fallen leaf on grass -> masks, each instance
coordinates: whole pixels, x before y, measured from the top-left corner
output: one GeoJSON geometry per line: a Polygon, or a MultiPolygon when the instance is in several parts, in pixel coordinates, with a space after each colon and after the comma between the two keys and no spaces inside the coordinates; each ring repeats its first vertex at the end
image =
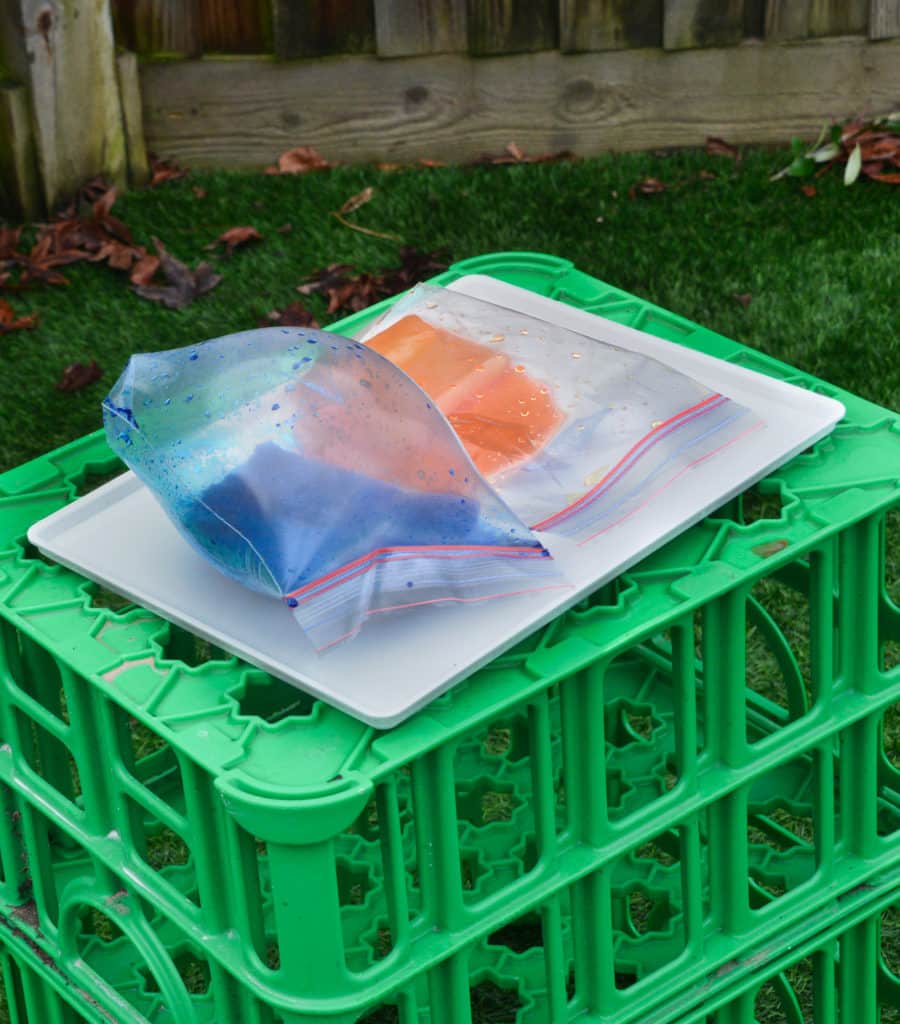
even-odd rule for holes
{"type": "Polygon", "coordinates": [[[277,233],[282,234],[286,234],[290,233],[293,229],[292,224],[288,222],[286,222],[276,229],[277,233]]]}
{"type": "Polygon", "coordinates": [[[446,166],[446,162],[427,158],[420,158],[417,162],[419,166],[427,168],[438,168],[446,166]]]}
{"type": "Polygon", "coordinates": [[[815,186],[811,184],[803,184],[801,187],[801,191],[806,197],[811,198],[815,197],[817,195],[817,191],[815,186]]]}
{"type": "Polygon", "coordinates": [[[207,190],[199,186],[192,186],[192,192],[197,199],[205,199],[208,194],[207,190]]]}
{"type": "Polygon", "coordinates": [[[698,173],[698,179],[706,181],[718,180],[718,176],[716,174],[705,169],[701,169],[698,173]]]}
{"type": "Polygon", "coordinates": [[[276,165],[265,169],[266,174],[292,174],[305,173],[309,171],[330,168],[331,164],[312,147],[304,146],[299,146],[282,153],[278,158],[276,165]]]}
{"type": "Polygon", "coordinates": [[[752,293],[733,293],[731,297],[745,309],[749,306],[753,298],[752,293]]]}
{"type": "Polygon", "coordinates": [[[657,194],[666,191],[667,186],[660,180],[656,178],[651,177],[642,180],[632,185],[629,190],[628,194],[630,199],[635,199],[638,194],[647,195],[657,194]]]}
{"type": "Polygon", "coordinates": [[[255,227],[249,226],[240,226],[230,228],[221,234],[216,240],[205,247],[208,252],[214,250],[220,245],[225,245],[225,256],[231,256],[236,248],[252,241],[261,241],[263,237],[255,227]]]}
{"type": "Polygon", "coordinates": [[[337,212],[342,215],[346,215],[353,212],[372,200],[374,196],[374,187],[368,186],[363,190],[347,199],[342,205],[337,212]]]}
{"type": "Polygon", "coordinates": [[[303,295],[322,294],[327,298],[329,315],[341,310],[355,312],[365,308],[378,300],[395,294],[445,269],[448,264],[444,253],[427,253],[410,246],[404,246],[400,253],[400,265],[379,275],[355,274],[353,268],[346,264],[335,263],[316,273],[296,289],[303,295]]]}
{"type": "Polygon", "coordinates": [[[737,147],[718,137],[707,137],[705,148],[706,153],[710,155],[721,156],[740,162],[741,156],[740,151],[737,147]]]}
{"type": "Polygon", "coordinates": [[[6,260],[14,258],[17,251],[22,228],[21,227],[11,228],[0,226],[0,260],[6,260]]]}
{"type": "Polygon", "coordinates": [[[174,161],[161,159],[152,154],[150,155],[151,177],[149,183],[149,187],[155,187],[168,181],[181,178],[187,175],[188,171],[178,166],[174,161]]]}
{"type": "Polygon", "coordinates": [[[38,319],[36,314],[20,317],[18,317],[10,304],[7,300],[0,298],[0,334],[11,332],[15,330],[32,329],[36,327],[38,319]]]}
{"type": "Polygon", "coordinates": [[[157,238],[153,239],[159,258],[159,267],[167,283],[166,285],[135,285],[134,290],[138,295],[151,301],[157,302],[170,309],[180,309],[190,305],[193,301],[217,286],[222,279],[220,275],[216,274],[208,263],[202,262],[193,270],[171,255],[157,238]]]}
{"type": "Polygon", "coordinates": [[[77,362],[66,367],[60,380],[56,385],[56,389],[63,392],[73,392],[81,390],[102,377],[103,371],[93,358],[89,364],[77,362]]]}
{"type": "Polygon", "coordinates": [[[132,268],[129,277],[131,283],[135,285],[145,286],[150,284],[160,265],[160,260],[158,256],[151,254],[146,254],[137,261],[132,268]]]}
{"type": "Polygon", "coordinates": [[[869,175],[874,180],[884,183],[900,185],[900,172],[892,172],[888,173],[869,175]]]}
{"type": "Polygon", "coordinates": [[[265,318],[259,322],[259,326],[269,326],[273,324],[288,327],[308,327],[319,328],[319,324],[313,315],[300,300],[295,300],[283,309],[270,311],[265,318]]]}

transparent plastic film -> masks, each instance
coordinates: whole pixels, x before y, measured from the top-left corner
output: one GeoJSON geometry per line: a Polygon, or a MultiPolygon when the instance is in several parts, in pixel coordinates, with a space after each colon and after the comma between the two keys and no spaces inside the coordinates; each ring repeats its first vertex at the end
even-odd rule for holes
{"type": "Polygon", "coordinates": [[[722,454],[765,425],[752,411],[662,362],[479,299],[434,286],[420,285],[397,303],[363,337],[363,341],[407,372],[440,407],[487,480],[520,518],[537,530],[560,535],[585,545],[639,511],[665,499],[669,488],[690,485],[690,470],[722,454]]]}
{"type": "Polygon", "coordinates": [[[271,328],[231,335],[187,348],[134,356],[103,405],[109,444],[148,486],[187,541],[222,572],[252,589],[284,599],[316,648],[322,650],[355,634],[369,616],[421,604],[475,601],[564,585],[541,542],[484,480],[436,405],[411,379],[371,348],[323,331],[271,328]]]}

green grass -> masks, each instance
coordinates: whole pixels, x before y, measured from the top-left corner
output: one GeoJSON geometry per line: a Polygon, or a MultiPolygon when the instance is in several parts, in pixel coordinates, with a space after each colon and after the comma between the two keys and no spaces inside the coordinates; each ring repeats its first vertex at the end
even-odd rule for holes
{"type": "Polygon", "coordinates": [[[266,312],[298,297],[294,288],[304,276],[332,261],[348,262],[365,271],[394,265],[399,244],[353,232],[329,214],[366,185],[375,186],[375,199],[352,216],[366,227],[390,232],[423,249],[445,248],[454,260],[501,249],[530,249],[569,257],[579,268],[885,405],[897,406],[900,393],[900,343],[894,318],[900,282],[900,203],[891,187],[865,182],[848,189],[833,172],[818,183],[819,195],[808,200],[791,181],[769,182],[769,174],[783,164],[783,154],[750,150],[741,165],[693,151],[662,155],[620,155],[572,163],[381,172],[357,166],[295,177],[200,171],[154,190],[132,192],[114,208],[144,244],[157,234],[175,255],[192,263],[209,255],[202,248],[229,226],[252,224],[264,234],[264,242],[217,260],[225,279],[218,289],[183,311],[168,311],[132,294],[125,276],[102,266],[80,264],[65,269],[70,287],[41,287],[12,298],[17,310],[40,313],[39,329],[0,336],[4,372],[0,378],[0,471],[100,426],[99,402],[133,352],[175,347],[255,325],[266,312]],[[94,357],[105,370],[104,378],[81,393],[66,394],[53,389],[64,366],[94,357]],[[649,175],[680,186],[658,195],[629,200],[628,186],[649,175]],[[746,310],[731,296],[748,292],[754,297],[746,310]],[[702,168],[718,175],[714,181],[697,178],[702,168]],[[208,190],[205,200],[193,195],[196,184],[208,190]],[[294,227],[288,235],[276,232],[286,221],[294,227]]]}
{"type": "MultiPolygon", "coordinates": [[[[175,255],[192,263],[209,256],[202,248],[229,226],[251,224],[264,234],[264,242],[217,261],[225,279],[218,289],[183,311],[172,312],[142,300],[129,290],[125,276],[102,267],[78,265],[65,269],[70,287],[39,288],[12,299],[19,312],[39,311],[39,329],[0,336],[4,372],[0,378],[0,471],[44,452],[100,426],[100,401],[132,352],[176,347],[255,325],[266,312],[298,298],[295,287],[305,276],[331,262],[349,262],[361,270],[376,271],[395,265],[399,244],[352,232],[329,214],[368,184],[377,190],[373,201],[352,216],[361,225],[399,235],[405,243],[427,250],[446,249],[452,260],[504,249],[529,249],[568,257],[582,270],[887,406],[896,407],[900,393],[900,339],[896,330],[896,297],[900,290],[900,204],[895,191],[866,182],[846,190],[835,173],[823,179],[813,200],[801,195],[795,182],[767,180],[784,162],[783,154],[750,150],[740,166],[696,152],[615,156],[569,164],[415,170],[387,173],[363,167],[292,177],[200,171],[158,189],[127,194],[114,208],[143,244],[157,234],[175,255]],[[104,367],[105,378],[79,394],[62,394],[53,388],[65,364],[94,358],[104,367]],[[628,186],[651,175],[679,186],[659,195],[629,200],[628,186]],[[754,298],[746,310],[732,296],[748,291],[754,298]],[[701,169],[715,173],[715,181],[699,180],[701,169]],[[206,199],[195,198],[193,185],[208,190],[206,199]],[[294,228],[285,235],[275,230],[287,222],[294,228]]],[[[480,985],[477,1002],[479,1021],[514,1019],[516,997],[480,985]]],[[[510,817],[509,796],[489,793],[476,810],[487,820],[510,817]]],[[[176,842],[159,835],[152,853],[165,861],[182,859],[176,842]]],[[[758,1005],[761,1020],[780,1021],[776,997],[764,992],[758,1005]]],[[[501,754],[510,746],[510,730],[498,728],[485,745],[489,753],[501,754]]],[[[791,602],[773,593],[780,620],[791,617],[791,602]]],[[[899,553],[895,544],[888,555],[897,579],[899,553]]],[[[900,725],[892,718],[886,732],[895,739],[900,725]]],[[[320,299],[309,301],[326,323],[320,299]]],[[[8,1021],[5,1006],[0,1005],[0,1024],[8,1021]]],[[[896,948],[893,917],[889,947],[896,948]]],[[[397,1019],[387,1010],[377,1020],[397,1019]]]]}

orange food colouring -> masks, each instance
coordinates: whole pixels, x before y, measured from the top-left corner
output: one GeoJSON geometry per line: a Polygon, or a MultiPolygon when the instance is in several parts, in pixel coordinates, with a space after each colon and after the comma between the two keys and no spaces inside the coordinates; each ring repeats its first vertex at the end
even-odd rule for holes
{"type": "Polygon", "coordinates": [[[464,338],[411,315],[402,318],[370,340],[367,345],[393,362],[418,384],[433,400],[448,419],[481,473],[488,478],[531,456],[554,434],[565,417],[553,401],[547,387],[527,374],[522,364],[515,364],[501,351],[464,338]]]}

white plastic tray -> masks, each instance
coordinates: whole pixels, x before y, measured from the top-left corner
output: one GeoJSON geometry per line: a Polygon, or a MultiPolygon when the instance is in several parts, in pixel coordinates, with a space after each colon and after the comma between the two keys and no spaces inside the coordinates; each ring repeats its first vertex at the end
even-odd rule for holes
{"type": "Polygon", "coordinates": [[[32,526],[28,539],[48,556],[375,727],[386,728],[396,724],[481,666],[826,434],[845,413],[838,402],[484,276],[472,275],[453,282],[451,288],[659,359],[754,410],[768,424],[727,458],[703,463],[678,487],[672,487],[664,504],[649,506],[584,549],[548,535],[541,536],[574,587],[472,605],[428,606],[370,620],[356,638],[318,657],[282,602],[253,593],[219,574],[184,542],[145,486],[130,471],[32,526]]]}

